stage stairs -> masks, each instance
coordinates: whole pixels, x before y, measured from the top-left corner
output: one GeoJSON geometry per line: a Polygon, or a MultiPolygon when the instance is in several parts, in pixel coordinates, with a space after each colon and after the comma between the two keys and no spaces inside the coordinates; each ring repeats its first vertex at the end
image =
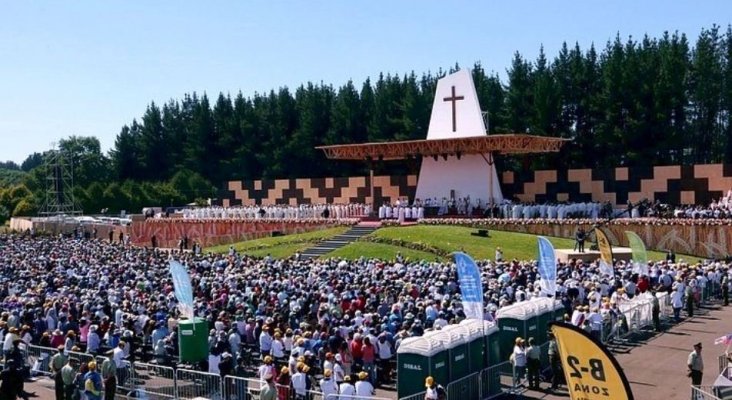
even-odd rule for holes
{"type": "Polygon", "coordinates": [[[370,223],[359,223],[351,228],[350,230],[342,234],[321,242],[314,246],[303,251],[300,257],[304,260],[315,258],[319,258],[324,255],[344,246],[357,240],[362,237],[370,234],[379,228],[380,224],[370,223]]]}

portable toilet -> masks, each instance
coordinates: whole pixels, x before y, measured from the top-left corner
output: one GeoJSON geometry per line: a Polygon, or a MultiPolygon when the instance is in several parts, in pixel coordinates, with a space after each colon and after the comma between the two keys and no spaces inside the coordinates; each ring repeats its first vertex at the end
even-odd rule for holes
{"type": "Polygon", "coordinates": [[[450,382],[457,380],[469,375],[473,372],[470,367],[470,342],[468,333],[464,326],[456,325],[449,325],[436,332],[436,337],[443,338],[443,343],[447,349],[449,354],[449,377],[450,382]]]}
{"type": "MultiPolygon", "coordinates": [[[[483,337],[486,349],[485,354],[486,369],[508,360],[506,359],[501,359],[501,333],[496,323],[489,321],[482,321],[483,328],[483,337]]],[[[488,393],[487,397],[491,397],[500,394],[502,390],[500,375],[501,372],[497,367],[489,370],[481,375],[481,383],[483,390],[483,394],[488,393]]]]}
{"type": "Polygon", "coordinates": [[[555,317],[554,310],[555,307],[553,298],[543,297],[539,297],[531,300],[530,302],[536,307],[535,309],[537,316],[537,327],[536,331],[532,337],[534,337],[536,345],[540,345],[546,342],[547,340],[548,325],[553,322],[555,317]]]}
{"type": "Polygon", "coordinates": [[[178,324],[179,356],[181,362],[199,362],[208,359],[208,344],[209,326],[206,320],[199,318],[192,320],[180,320],[178,324]]]}
{"type": "Polygon", "coordinates": [[[450,394],[453,397],[458,396],[464,398],[475,398],[477,393],[474,393],[470,390],[476,390],[474,385],[471,385],[470,379],[462,379],[467,377],[471,374],[469,358],[469,342],[464,328],[457,325],[448,325],[440,330],[428,333],[426,336],[441,340],[447,351],[449,356],[448,363],[448,379],[447,383],[451,385],[450,394]]]}
{"type": "Polygon", "coordinates": [[[500,357],[502,361],[508,360],[515,344],[515,338],[520,337],[526,339],[536,333],[538,325],[535,305],[528,302],[522,302],[507,306],[499,309],[496,315],[500,332],[500,357]]]}
{"type": "Polygon", "coordinates": [[[398,398],[414,395],[425,391],[424,383],[427,376],[432,376],[439,383],[448,382],[448,359],[449,355],[441,340],[434,339],[431,335],[427,337],[423,336],[404,339],[397,350],[397,386],[398,398]]]}
{"type": "Polygon", "coordinates": [[[483,321],[475,319],[468,319],[460,322],[459,326],[464,329],[467,338],[469,350],[469,359],[470,369],[471,373],[480,372],[488,366],[487,361],[485,334],[486,330],[484,326],[483,321]]]}

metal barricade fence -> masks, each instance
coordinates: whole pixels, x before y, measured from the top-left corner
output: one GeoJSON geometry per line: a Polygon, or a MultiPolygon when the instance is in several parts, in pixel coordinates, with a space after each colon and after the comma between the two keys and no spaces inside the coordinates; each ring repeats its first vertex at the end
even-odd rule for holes
{"type": "Polygon", "coordinates": [[[278,395],[278,399],[287,400],[293,399],[294,398],[294,394],[293,390],[291,386],[288,386],[276,384],[277,391],[278,395]]]}
{"type": "Polygon", "coordinates": [[[508,360],[499,364],[487,368],[481,371],[481,379],[480,383],[481,389],[481,399],[488,399],[501,396],[505,393],[515,393],[516,389],[513,384],[513,366],[508,360]]]}
{"type": "Polygon", "coordinates": [[[422,391],[422,392],[407,396],[405,396],[398,399],[400,400],[424,400],[426,393],[426,391],[422,391]]]}
{"type": "MultiPolygon", "coordinates": [[[[224,378],[223,385],[223,400],[258,400],[259,398],[261,388],[263,384],[261,380],[252,378],[247,378],[229,375],[224,378]]],[[[280,388],[278,388],[279,393],[280,388]]]]}
{"type": "MultiPolygon", "coordinates": [[[[373,400],[394,400],[389,398],[372,396],[367,397],[356,395],[331,395],[327,396],[327,398],[323,396],[323,393],[315,391],[311,391],[307,392],[310,394],[309,400],[360,400],[364,399],[373,400]]],[[[420,400],[424,399],[424,391],[421,398],[412,396],[405,398],[399,399],[402,400],[407,399],[414,400],[418,399],[420,400]]],[[[447,398],[450,399],[450,397],[447,398]]]]}
{"type": "Polygon", "coordinates": [[[177,398],[182,399],[187,399],[191,400],[197,397],[201,397],[216,400],[223,399],[222,380],[220,375],[206,372],[197,371],[182,369],[177,369],[175,377],[177,384],[177,398]]]}
{"type": "Polygon", "coordinates": [[[447,385],[446,389],[447,399],[482,399],[481,376],[481,372],[477,372],[460,379],[451,382],[447,385]]]}
{"type": "Polygon", "coordinates": [[[732,360],[727,358],[729,357],[725,354],[723,354],[719,356],[719,361],[718,359],[719,365],[719,373],[722,374],[728,367],[732,369],[732,360]]]}
{"type": "Polygon", "coordinates": [[[173,368],[159,365],[142,363],[133,363],[130,367],[132,377],[130,386],[134,387],[138,393],[143,392],[149,400],[158,400],[173,399],[177,398],[176,388],[177,388],[176,374],[173,368]]]}
{"type": "Polygon", "coordinates": [[[691,400],[722,400],[724,399],[714,394],[715,392],[715,388],[707,386],[691,386],[691,400]]]}
{"type": "MultiPolygon", "coordinates": [[[[84,364],[88,365],[89,362],[94,361],[95,361],[95,359],[94,355],[87,353],[77,352],[73,352],[73,351],[68,353],[68,356],[77,360],[81,363],[79,364],[84,364]]],[[[102,363],[98,363],[100,368],[102,363]]]]}
{"type": "Polygon", "coordinates": [[[31,374],[37,376],[42,375],[49,376],[51,375],[50,366],[50,358],[56,353],[55,349],[33,345],[29,345],[27,348],[27,361],[31,368],[31,374]]]}

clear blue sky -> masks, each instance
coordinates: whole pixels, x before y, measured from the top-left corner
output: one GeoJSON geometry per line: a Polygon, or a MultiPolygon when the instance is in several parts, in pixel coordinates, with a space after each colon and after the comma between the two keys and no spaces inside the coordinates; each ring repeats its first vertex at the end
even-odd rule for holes
{"type": "Polygon", "coordinates": [[[726,28],[732,17],[732,1],[556,1],[344,1],[47,1],[4,1],[0,2],[0,160],[22,161],[30,152],[47,150],[52,142],[72,134],[99,136],[105,152],[112,146],[121,126],[141,116],[150,101],[161,103],[194,91],[214,96],[221,92],[252,94],[284,86],[295,87],[307,81],[331,83],[336,87],[351,79],[358,85],[381,72],[401,73],[434,71],[456,64],[468,67],[477,61],[503,76],[515,50],[534,60],[542,43],[551,59],[564,41],[587,48],[593,42],[600,48],[619,32],[622,37],[660,36],[666,30],[686,33],[693,42],[701,29],[715,23],[726,28]]]}

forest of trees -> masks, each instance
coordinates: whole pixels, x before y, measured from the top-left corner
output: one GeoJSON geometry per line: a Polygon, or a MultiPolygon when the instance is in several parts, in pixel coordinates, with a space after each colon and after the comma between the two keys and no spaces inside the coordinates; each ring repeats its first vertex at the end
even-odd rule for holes
{"type": "MultiPolygon", "coordinates": [[[[427,74],[381,75],[358,86],[350,81],[340,86],[307,83],[293,90],[285,88],[251,96],[220,94],[214,99],[194,93],[161,105],[151,103],[140,118],[121,128],[112,151],[103,155],[96,138],[70,136],[60,144],[72,153],[79,201],[87,213],[102,208],[135,210],[138,206],[185,202],[214,196],[215,188],[232,179],[287,178],[365,174],[365,164],[327,161],[315,145],[425,138],[437,79],[458,68],[457,64],[448,71],[427,74]]],[[[517,52],[507,69],[505,80],[475,64],[472,70],[481,106],[490,116],[490,133],[527,133],[572,139],[560,153],[525,159],[500,159],[501,168],[610,167],[622,165],[651,165],[732,162],[732,28],[703,28],[693,44],[684,34],[668,33],[659,38],[623,39],[618,35],[601,49],[564,44],[552,59],[541,48],[537,59],[530,61],[517,52]]],[[[20,165],[4,165],[5,169],[27,171],[25,181],[6,187],[5,193],[23,184],[31,194],[27,210],[40,205],[39,189],[43,186],[38,169],[45,155],[36,152],[20,165]]],[[[404,171],[405,165],[378,166],[384,172],[404,171]]],[[[0,206],[13,211],[18,203],[4,204],[0,192],[0,206]]]]}

